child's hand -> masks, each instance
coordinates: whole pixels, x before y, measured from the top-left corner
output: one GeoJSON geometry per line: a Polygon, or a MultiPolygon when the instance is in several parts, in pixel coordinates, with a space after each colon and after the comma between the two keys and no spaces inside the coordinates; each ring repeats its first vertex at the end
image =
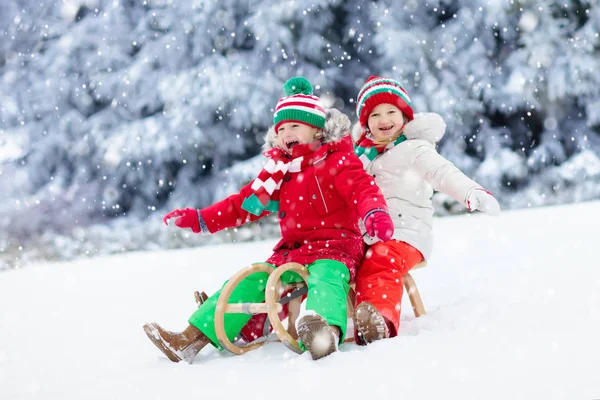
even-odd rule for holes
{"type": "Polygon", "coordinates": [[[366,218],[364,219],[364,223],[367,234],[372,237],[376,237],[383,241],[390,240],[394,232],[394,226],[393,222],[388,213],[384,210],[373,210],[368,212],[366,218]]]}
{"type": "Polygon", "coordinates": [[[470,211],[480,210],[488,214],[493,216],[497,216],[501,213],[501,209],[499,204],[497,200],[493,197],[491,193],[481,188],[478,188],[473,190],[467,199],[467,205],[470,211]]]}
{"type": "Polygon", "coordinates": [[[175,221],[175,225],[181,228],[189,228],[195,233],[199,233],[201,232],[199,220],[198,215],[198,210],[189,208],[184,209],[177,209],[170,212],[163,217],[163,221],[167,226],[169,219],[174,217],[178,217],[175,221]]]}

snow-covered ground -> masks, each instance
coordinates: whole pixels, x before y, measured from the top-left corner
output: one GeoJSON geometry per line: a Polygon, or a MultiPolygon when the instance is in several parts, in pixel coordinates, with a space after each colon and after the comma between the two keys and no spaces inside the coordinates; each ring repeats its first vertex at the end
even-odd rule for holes
{"type": "Polygon", "coordinates": [[[193,290],[215,291],[228,276],[249,262],[266,259],[275,240],[235,245],[225,245],[187,250],[127,254],[67,263],[34,265],[0,274],[0,399],[270,399],[371,399],[600,399],[600,271],[598,257],[598,226],[600,202],[508,212],[495,219],[481,214],[436,219],[434,255],[426,268],[413,272],[429,315],[415,320],[406,297],[400,337],[363,347],[345,343],[337,354],[315,362],[306,354],[298,356],[276,342],[240,357],[204,348],[193,365],[170,363],[147,339],[141,327],[145,321],[156,321],[172,331],[185,327],[188,315],[195,310],[193,290]]]}

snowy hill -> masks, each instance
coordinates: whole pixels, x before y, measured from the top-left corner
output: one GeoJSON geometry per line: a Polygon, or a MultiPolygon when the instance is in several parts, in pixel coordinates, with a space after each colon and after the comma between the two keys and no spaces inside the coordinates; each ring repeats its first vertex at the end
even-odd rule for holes
{"type": "Polygon", "coordinates": [[[597,225],[600,202],[507,212],[497,219],[478,214],[436,219],[434,256],[425,269],[413,272],[429,315],[415,320],[406,297],[400,336],[365,348],[345,343],[338,353],[314,363],[308,354],[298,356],[276,342],[240,357],[204,348],[193,365],[171,363],[150,344],[141,327],[145,321],[156,321],[173,331],[184,327],[195,306],[192,292],[198,288],[212,293],[227,277],[247,263],[265,259],[275,241],[205,247],[199,249],[128,254],[69,263],[37,265],[0,274],[0,399],[266,399],[272,395],[282,399],[365,398],[434,399],[600,399],[599,361],[600,357],[600,272],[597,253],[597,225]]]}

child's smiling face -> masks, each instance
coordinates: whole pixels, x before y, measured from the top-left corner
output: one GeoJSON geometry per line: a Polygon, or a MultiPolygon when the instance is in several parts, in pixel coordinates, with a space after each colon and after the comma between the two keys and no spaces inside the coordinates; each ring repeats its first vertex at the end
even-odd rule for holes
{"type": "Polygon", "coordinates": [[[384,140],[392,137],[402,129],[404,125],[404,116],[401,110],[397,107],[391,104],[384,103],[375,107],[368,118],[368,126],[371,132],[374,136],[375,140],[384,140]]]}
{"type": "Polygon", "coordinates": [[[320,129],[301,123],[292,121],[284,123],[279,126],[277,132],[276,145],[291,155],[293,147],[299,144],[307,144],[313,142],[316,138],[316,136],[320,129]]]}

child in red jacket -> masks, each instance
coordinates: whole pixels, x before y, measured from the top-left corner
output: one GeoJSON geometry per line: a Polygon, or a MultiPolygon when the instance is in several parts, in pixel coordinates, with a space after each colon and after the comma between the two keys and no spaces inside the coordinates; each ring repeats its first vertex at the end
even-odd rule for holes
{"type": "MultiPolygon", "coordinates": [[[[176,218],[175,225],[181,228],[191,228],[193,232],[207,234],[260,219],[272,212],[278,213],[282,238],[267,261],[275,267],[288,262],[296,262],[307,266],[309,274],[306,308],[297,320],[296,326],[301,344],[316,359],[326,356],[335,351],[346,335],[347,309],[346,299],[350,281],[362,259],[364,246],[358,222],[361,217],[369,234],[387,241],[393,232],[393,223],[387,211],[387,205],[372,177],[365,172],[360,161],[353,152],[353,145],[349,134],[350,124],[349,118],[335,109],[325,110],[319,98],[312,94],[312,87],[306,79],[297,77],[289,80],[284,86],[286,97],[281,98],[277,104],[274,116],[274,127],[269,130],[265,139],[265,155],[268,161],[256,179],[241,189],[239,193],[201,210],[189,209],[174,210],[164,217],[165,224],[171,218],[176,218]]],[[[214,324],[214,312],[220,290],[203,303],[189,319],[189,326],[181,333],[170,333],[154,323],[144,325],[144,329],[152,342],[172,361],[177,362],[183,359],[191,363],[199,351],[209,342],[219,349],[214,324]]],[[[230,299],[230,303],[247,302],[263,302],[266,278],[258,272],[250,276],[239,284],[230,299]]],[[[231,341],[251,318],[244,314],[231,314],[225,321],[225,332],[231,341]]]]}

